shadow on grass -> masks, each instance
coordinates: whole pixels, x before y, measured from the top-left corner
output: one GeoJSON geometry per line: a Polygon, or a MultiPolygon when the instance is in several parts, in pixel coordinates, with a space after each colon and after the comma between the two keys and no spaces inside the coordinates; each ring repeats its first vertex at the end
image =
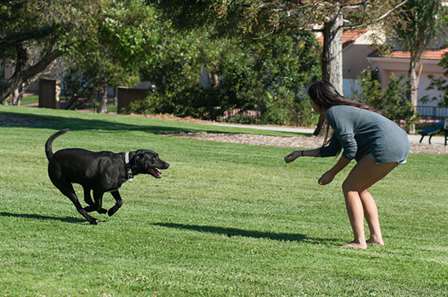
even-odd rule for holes
{"type": "Polygon", "coordinates": [[[68,128],[71,130],[101,130],[112,131],[127,130],[142,131],[154,134],[176,134],[196,132],[218,133],[227,134],[236,134],[232,132],[225,132],[204,127],[192,128],[187,128],[164,126],[130,124],[120,123],[112,121],[93,119],[72,118],[68,117],[31,114],[22,114],[11,112],[0,112],[0,126],[5,127],[23,127],[30,128],[53,129],[59,130],[61,129],[68,128]]]}
{"type": "MultiPolygon", "coordinates": [[[[172,135],[188,133],[197,133],[199,132],[225,134],[247,134],[247,132],[239,131],[233,132],[221,130],[219,125],[216,129],[209,127],[198,125],[194,128],[190,127],[177,127],[159,125],[137,124],[126,124],[113,121],[120,117],[120,115],[111,117],[111,121],[95,119],[84,119],[75,117],[69,117],[49,115],[44,115],[29,113],[30,114],[0,111],[0,127],[22,127],[29,128],[52,129],[58,130],[68,128],[71,130],[94,130],[117,131],[123,130],[134,131],[142,131],[154,134],[172,135]]],[[[311,137],[311,134],[297,132],[297,133],[288,132],[288,137],[293,135],[300,136],[311,137]]],[[[184,123],[179,123],[180,126],[184,123]]],[[[279,131],[277,133],[283,133],[279,131]]]]}
{"type": "Polygon", "coordinates": [[[206,233],[211,233],[223,235],[227,235],[228,237],[237,236],[266,239],[272,240],[283,241],[291,241],[308,243],[319,244],[326,244],[338,242],[339,240],[335,239],[319,238],[315,238],[309,237],[303,234],[281,233],[264,232],[251,230],[246,230],[234,228],[211,226],[198,225],[194,225],[171,223],[156,223],[152,225],[163,227],[179,229],[188,230],[206,233]]]}
{"type": "Polygon", "coordinates": [[[0,212],[0,217],[8,217],[21,218],[38,220],[49,221],[47,220],[54,221],[60,221],[68,223],[84,223],[87,221],[86,220],[78,218],[72,217],[65,217],[47,216],[36,214],[30,214],[16,213],[4,212],[0,212]]]}

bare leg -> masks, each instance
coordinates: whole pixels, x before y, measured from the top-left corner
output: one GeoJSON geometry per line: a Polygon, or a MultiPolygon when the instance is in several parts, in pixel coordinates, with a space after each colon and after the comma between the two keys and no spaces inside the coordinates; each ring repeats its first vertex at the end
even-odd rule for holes
{"type": "Polygon", "coordinates": [[[354,241],[346,245],[347,247],[361,249],[365,249],[367,246],[364,233],[364,211],[366,212],[366,216],[372,236],[379,235],[382,240],[378,214],[375,202],[370,194],[367,190],[374,184],[383,178],[393,169],[398,165],[396,163],[376,164],[371,156],[366,156],[358,162],[349,174],[342,186],[345,198],[346,206],[354,236],[354,241]]]}
{"type": "Polygon", "coordinates": [[[384,243],[380,226],[379,216],[377,207],[375,201],[369,191],[365,190],[365,191],[359,193],[363,207],[366,219],[369,227],[370,233],[370,239],[366,241],[369,243],[381,245],[384,245],[384,243]]]}
{"type": "Polygon", "coordinates": [[[343,193],[344,191],[345,201],[347,211],[354,236],[354,240],[346,245],[348,247],[360,249],[364,249],[367,248],[364,232],[364,215],[363,206],[359,195],[357,191],[353,191],[344,188],[343,193]]]}

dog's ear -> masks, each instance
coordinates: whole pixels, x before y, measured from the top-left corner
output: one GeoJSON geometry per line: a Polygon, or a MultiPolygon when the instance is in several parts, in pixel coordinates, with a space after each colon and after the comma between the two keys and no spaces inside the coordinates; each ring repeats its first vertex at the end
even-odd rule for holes
{"type": "Polygon", "coordinates": [[[132,158],[129,158],[135,160],[139,160],[143,158],[144,156],[144,152],[140,151],[142,150],[136,150],[138,151],[134,151],[132,155],[132,158]]]}

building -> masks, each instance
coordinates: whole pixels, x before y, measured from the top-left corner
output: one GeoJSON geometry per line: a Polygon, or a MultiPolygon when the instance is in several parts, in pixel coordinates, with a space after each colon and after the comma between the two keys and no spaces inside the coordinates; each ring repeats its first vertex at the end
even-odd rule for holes
{"type": "MultiPolygon", "coordinates": [[[[439,106],[442,95],[441,91],[429,88],[432,78],[445,78],[445,69],[438,65],[443,56],[448,53],[448,47],[443,49],[425,50],[422,55],[420,62],[417,66],[420,77],[418,87],[418,97],[417,110],[420,116],[435,117],[448,117],[448,108],[443,108],[439,106]]],[[[401,76],[408,77],[410,58],[410,52],[404,51],[396,50],[387,55],[377,56],[374,54],[367,58],[371,67],[378,70],[381,83],[383,88],[387,88],[391,76],[399,77],[401,76]]]]}
{"type": "MultiPolygon", "coordinates": [[[[358,30],[347,30],[342,33],[343,55],[343,66],[344,96],[351,98],[356,96],[360,91],[360,86],[359,79],[362,72],[369,68],[378,71],[383,89],[387,88],[391,76],[399,77],[403,76],[407,77],[409,68],[410,58],[410,52],[397,49],[386,55],[378,55],[378,45],[383,45],[386,43],[390,43],[381,29],[375,28],[358,30]]],[[[444,74],[446,70],[438,65],[445,54],[448,54],[448,48],[443,47],[444,43],[446,39],[440,38],[442,42],[433,45],[432,48],[424,51],[419,65],[421,74],[418,87],[418,98],[417,111],[421,116],[436,117],[448,117],[448,108],[441,108],[439,104],[443,95],[441,91],[428,88],[431,83],[431,77],[436,78],[447,78],[444,74]]],[[[317,39],[322,44],[322,37],[318,35],[317,39]]]]}
{"type": "MultiPolygon", "coordinates": [[[[376,51],[376,45],[384,43],[385,37],[381,31],[371,28],[369,29],[345,30],[342,35],[343,59],[343,88],[344,96],[351,98],[355,96],[360,90],[359,78],[362,72],[370,66],[369,62],[367,58],[376,51]]],[[[322,45],[324,40],[320,34],[317,37],[318,42],[322,45]]]]}

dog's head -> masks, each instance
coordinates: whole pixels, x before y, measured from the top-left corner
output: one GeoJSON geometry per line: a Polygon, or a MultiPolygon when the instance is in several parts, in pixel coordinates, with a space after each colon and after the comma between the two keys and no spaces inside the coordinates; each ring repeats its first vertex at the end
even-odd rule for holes
{"type": "Polygon", "coordinates": [[[140,174],[144,173],[149,174],[156,178],[160,178],[161,174],[160,170],[168,169],[169,165],[170,164],[160,159],[158,154],[156,152],[149,150],[142,150],[144,149],[135,151],[131,158],[131,167],[134,174],[140,174]]]}

